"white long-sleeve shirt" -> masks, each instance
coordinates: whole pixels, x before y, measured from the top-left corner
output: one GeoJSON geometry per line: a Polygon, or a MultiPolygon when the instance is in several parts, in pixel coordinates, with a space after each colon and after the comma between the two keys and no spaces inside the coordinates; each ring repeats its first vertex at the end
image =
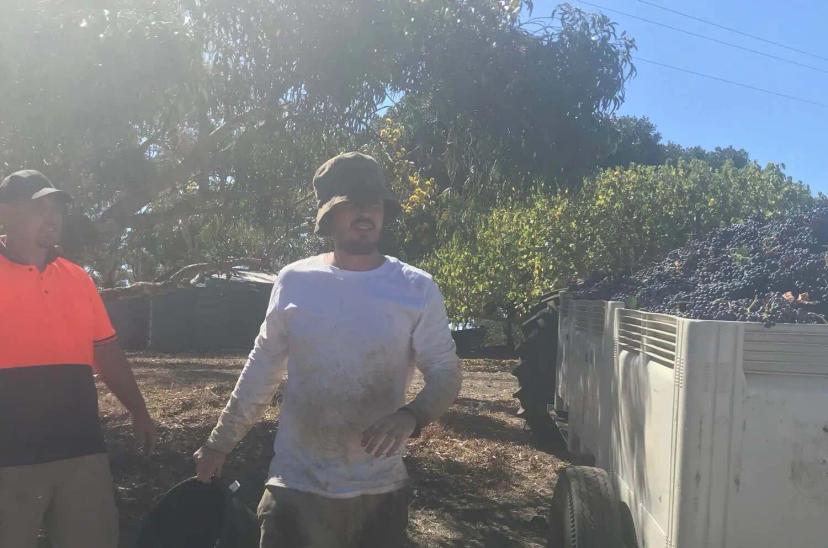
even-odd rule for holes
{"type": "Polygon", "coordinates": [[[388,256],[382,266],[370,271],[347,271],[327,264],[321,255],[285,266],[275,282],[266,318],[230,399],[207,443],[209,448],[229,453],[263,414],[286,371],[288,376],[284,391],[268,484],[339,498],[390,492],[404,486],[408,479],[401,451],[389,457],[375,458],[360,445],[364,429],[405,404],[405,395],[416,365],[424,375],[425,387],[408,406],[423,424],[438,418],[453,402],[460,391],[461,375],[442,295],[429,274],[388,256]]]}

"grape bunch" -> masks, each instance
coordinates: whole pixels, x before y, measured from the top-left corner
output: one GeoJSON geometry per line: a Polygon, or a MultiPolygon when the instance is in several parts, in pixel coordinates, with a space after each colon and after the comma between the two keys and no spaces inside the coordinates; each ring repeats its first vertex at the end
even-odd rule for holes
{"type": "Polygon", "coordinates": [[[676,315],[687,318],[760,322],[768,326],[778,323],[825,323],[828,312],[828,203],[824,200],[805,211],[794,213],[785,218],[770,221],[757,218],[713,231],[707,236],[671,252],[661,261],[630,275],[599,278],[572,288],[574,298],[620,300],[631,308],[676,315]]]}

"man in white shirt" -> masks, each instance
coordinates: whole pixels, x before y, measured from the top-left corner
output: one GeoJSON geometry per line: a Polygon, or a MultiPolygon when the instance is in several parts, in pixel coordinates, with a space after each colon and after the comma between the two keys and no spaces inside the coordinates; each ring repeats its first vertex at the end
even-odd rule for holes
{"type": "Polygon", "coordinates": [[[226,456],[264,413],[286,371],[288,376],[266,489],[258,509],[262,527],[261,548],[289,547],[396,547],[405,545],[409,501],[408,476],[402,457],[406,440],[443,413],[455,401],[460,389],[461,375],[441,293],[429,274],[379,252],[381,229],[400,212],[400,205],[386,185],[380,165],[370,156],[352,151],[330,159],[318,169],[312,182],[319,202],[316,233],[332,238],[335,251],[296,262],[282,269],[274,286],[266,318],[231,397],[208,441],[195,455],[197,475],[204,482],[220,474],[226,456]],[[404,403],[415,365],[423,373],[425,385],[412,402],[404,403]]]}

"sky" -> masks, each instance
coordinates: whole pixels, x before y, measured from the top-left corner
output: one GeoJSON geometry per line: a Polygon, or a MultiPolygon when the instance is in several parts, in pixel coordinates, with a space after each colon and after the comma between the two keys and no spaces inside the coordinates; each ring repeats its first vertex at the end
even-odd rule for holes
{"type": "MultiPolygon", "coordinates": [[[[625,115],[647,116],[658,128],[664,140],[687,146],[699,145],[706,148],[731,145],[746,149],[756,161],[785,164],[787,174],[809,185],[812,191],[828,193],[828,45],[825,40],[828,2],[815,0],[589,0],[607,10],[573,0],[572,4],[587,11],[603,11],[636,41],[635,63],[638,75],[626,85],[626,100],[619,113],[625,115]],[[630,17],[629,14],[813,67],[807,68],[723,45],[630,17]],[[641,59],[662,63],[821,104],[817,105],[752,90],[647,63],[641,59]],[[731,32],[663,10],[657,6],[672,9],[812,54],[808,55],[731,32]]],[[[533,16],[547,16],[560,1],[536,0],[533,16]]]]}

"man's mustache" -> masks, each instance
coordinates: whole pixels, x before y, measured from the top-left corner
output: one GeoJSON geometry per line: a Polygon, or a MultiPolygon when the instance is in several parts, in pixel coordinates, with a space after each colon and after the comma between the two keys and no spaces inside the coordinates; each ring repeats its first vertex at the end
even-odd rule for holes
{"type": "Polygon", "coordinates": [[[366,218],[359,218],[352,223],[352,227],[356,227],[358,224],[362,223],[366,223],[371,225],[371,228],[376,228],[376,227],[375,223],[371,220],[366,218]]]}

